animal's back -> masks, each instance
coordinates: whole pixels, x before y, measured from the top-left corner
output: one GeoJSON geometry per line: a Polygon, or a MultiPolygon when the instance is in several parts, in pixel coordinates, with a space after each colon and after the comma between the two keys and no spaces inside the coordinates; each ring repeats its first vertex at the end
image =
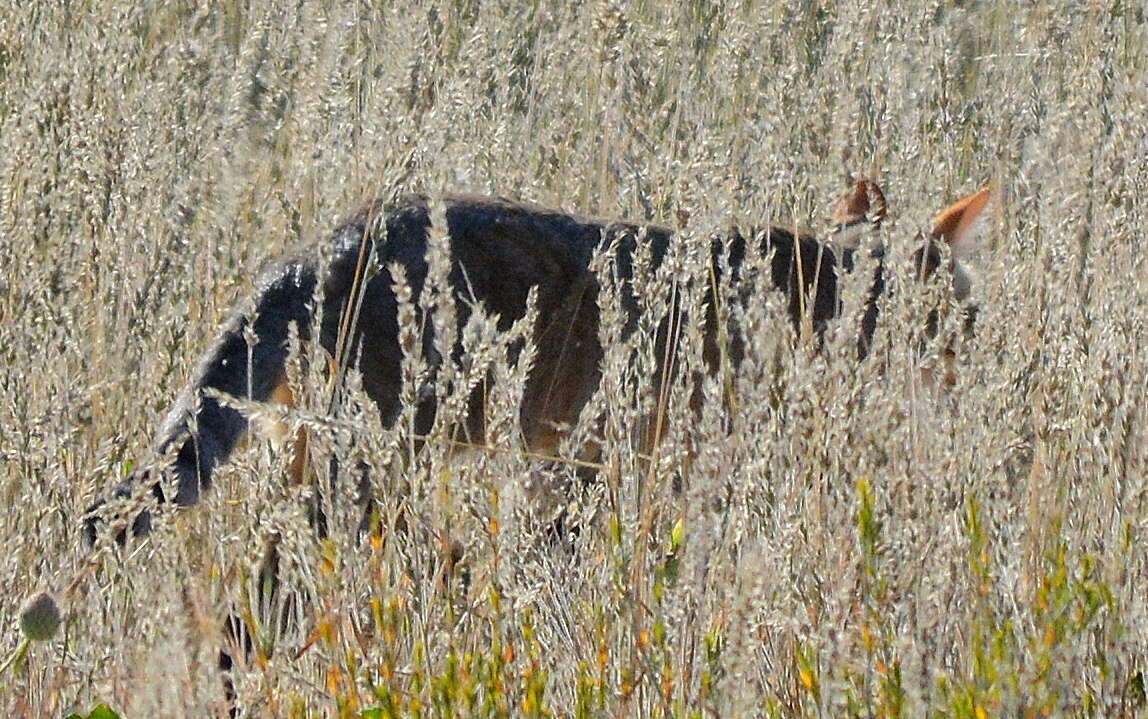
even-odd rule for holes
{"type": "MultiPolygon", "coordinates": [[[[581,408],[597,386],[602,352],[598,339],[597,276],[588,268],[596,248],[613,244],[618,275],[625,282],[633,273],[632,261],[638,241],[648,243],[650,256],[656,267],[664,258],[672,235],[665,228],[589,219],[542,207],[500,199],[460,195],[441,198],[450,250],[447,283],[455,298],[458,326],[466,322],[476,302],[497,321],[503,332],[525,315],[530,289],[537,292],[536,359],[524,395],[521,413],[525,441],[535,448],[553,449],[559,437],[555,428],[575,423],[581,408]]],[[[370,202],[334,233],[334,255],[324,283],[324,318],[321,341],[327,351],[334,353],[360,262],[361,243],[370,236],[381,271],[361,289],[362,300],[352,335],[356,342],[348,355],[362,374],[365,388],[388,422],[400,411],[401,352],[391,264],[400,264],[416,299],[427,277],[428,238],[434,206],[426,196],[410,195],[390,206],[370,202]]],[[[482,441],[481,389],[470,400],[474,408],[466,424],[467,440],[482,441]]],[[[433,348],[433,334],[421,317],[423,357],[434,364],[442,361],[433,348]]],[[[427,432],[434,415],[430,400],[417,412],[416,431],[427,432]]],[[[622,294],[627,315],[636,315],[636,303],[626,287],[622,294]]],[[[454,360],[460,359],[461,346],[456,346],[454,360]]]]}

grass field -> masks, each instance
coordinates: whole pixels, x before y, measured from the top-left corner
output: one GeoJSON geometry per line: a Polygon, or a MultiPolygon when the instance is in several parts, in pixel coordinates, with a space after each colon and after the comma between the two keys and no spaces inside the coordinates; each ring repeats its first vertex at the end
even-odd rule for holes
{"type": "Polygon", "coordinates": [[[19,605],[40,587],[57,592],[66,621],[0,679],[0,715],[18,717],[64,716],[105,702],[124,716],[209,716],[227,711],[215,661],[227,612],[255,615],[253,576],[271,536],[280,536],[284,581],[305,597],[299,621],[259,628],[259,649],[235,677],[240,703],[254,716],[838,717],[1143,716],[1148,664],[1148,265],[1148,18],[1143,3],[815,2],[413,2],[158,2],[27,0],[0,14],[0,495],[1,650],[17,647],[19,605]],[[844,327],[820,354],[794,342],[776,301],[750,305],[743,322],[752,352],[727,390],[707,382],[712,401],[697,419],[676,399],[654,461],[638,458],[630,431],[653,391],[636,362],[651,346],[646,331],[609,353],[599,407],[605,466],[594,484],[524,458],[512,432],[518,375],[507,367],[497,407],[502,451],[454,457],[444,441],[412,457],[402,428],[387,431],[360,401],[324,415],[321,377],[305,376],[315,468],[332,452],[369,461],[385,515],[403,501],[419,509],[420,525],[357,540],[350,514],[320,543],[308,527],[303,489],[283,482],[284,457],[259,440],[240,452],[199,509],[167,516],[147,542],[89,552],[81,537],[81,511],[149,455],[151,434],[226,314],[268,257],[327,233],[363,199],[415,190],[491,193],[600,216],[665,223],[688,210],[687,243],[737,220],[821,228],[851,169],[879,178],[890,201],[884,240],[904,258],[940,208],[995,178],[1005,191],[977,267],[978,335],[962,349],[957,385],[942,393],[921,386],[907,332],[917,291],[889,298],[873,357],[856,363],[844,327]],[[570,543],[549,538],[556,505],[582,527],[570,543]]]}

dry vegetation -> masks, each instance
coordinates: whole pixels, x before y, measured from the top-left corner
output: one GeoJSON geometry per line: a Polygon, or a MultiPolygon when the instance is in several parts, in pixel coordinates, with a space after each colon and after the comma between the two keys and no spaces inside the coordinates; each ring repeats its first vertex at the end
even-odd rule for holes
{"type": "Polygon", "coordinates": [[[263,649],[236,678],[241,701],[259,716],[372,716],[1132,716],[1144,711],[1148,638],[1148,455],[1145,234],[1148,229],[1148,20],[1140,3],[778,2],[405,3],[275,2],[77,2],[29,0],[0,13],[0,458],[3,651],[17,645],[19,604],[40,586],[64,593],[65,626],[0,679],[0,714],[55,717],[105,701],[128,716],[205,716],[224,707],[214,663],[225,611],[251,612],[252,574],[270,537],[280,534],[286,580],[308,599],[301,622],[259,632],[263,649]],[[682,207],[693,215],[682,247],[735,218],[819,226],[850,168],[878,175],[891,201],[885,239],[902,258],[938,208],[996,176],[1008,192],[979,261],[980,323],[952,392],[937,397],[919,384],[904,325],[914,314],[910,290],[888,301],[875,356],[856,364],[843,331],[821,356],[793,343],[775,301],[746,308],[752,359],[737,371],[726,410],[716,380],[705,416],[690,418],[678,387],[657,461],[640,461],[630,437],[634,413],[653,400],[643,367],[651,323],[609,354],[600,402],[606,468],[596,482],[563,490],[571,471],[527,461],[511,430],[518,379],[509,367],[495,408],[503,452],[455,457],[441,441],[412,459],[404,430],[385,431],[355,400],[327,417],[320,378],[306,377],[316,469],[330,451],[367,459],[386,513],[409,501],[419,523],[357,542],[351,512],[324,543],[313,540],[300,488],[283,484],[283,457],[259,441],[239,453],[201,508],[175,516],[131,552],[85,550],[77,516],[147,454],[152,430],[227,311],[268,256],[327,232],[362,198],[418,189],[491,192],[599,215],[664,222],[682,207]],[[582,529],[568,542],[551,540],[535,484],[569,500],[582,529]],[[699,454],[687,471],[681,461],[691,440],[699,454]]]}

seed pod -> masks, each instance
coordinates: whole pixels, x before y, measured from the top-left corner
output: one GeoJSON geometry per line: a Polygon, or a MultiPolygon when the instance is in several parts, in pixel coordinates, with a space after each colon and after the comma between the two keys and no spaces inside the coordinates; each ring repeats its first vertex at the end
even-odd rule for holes
{"type": "Polygon", "coordinates": [[[51,639],[55,634],[61,621],[61,616],[57,603],[49,592],[39,592],[28,599],[21,610],[20,617],[21,628],[26,637],[32,640],[41,641],[51,639]]]}

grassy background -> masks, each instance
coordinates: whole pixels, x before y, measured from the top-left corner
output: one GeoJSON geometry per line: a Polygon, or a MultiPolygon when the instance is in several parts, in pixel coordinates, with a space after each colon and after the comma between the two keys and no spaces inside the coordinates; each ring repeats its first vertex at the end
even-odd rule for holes
{"type": "MultiPolygon", "coordinates": [[[[285,575],[311,597],[303,624],[261,633],[273,655],[254,659],[236,682],[242,701],[260,716],[354,716],[371,706],[401,713],[584,716],[1129,716],[1144,711],[1148,647],[1145,371],[1148,171],[1148,20],[1140,3],[814,2],[368,3],[255,0],[220,4],[28,0],[0,14],[0,489],[2,648],[15,647],[18,604],[38,586],[61,591],[79,574],[61,633],[0,681],[0,714],[50,717],[105,701],[130,716],[205,715],[224,706],[214,663],[224,611],[250,606],[250,575],[272,533],[282,535],[285,575]],[[363,198],[419,189],[488,192],[604,216],[663,221],[685,207],[698,235],[733,218],[820,227],[849,169],[879,177],[890,199],[889,244],[905,249],[946,203],[997,177],[1008,193],[979,260],[979,337],[963,352],[960,380],[948,397],[922,397],[902,333],[882,331],[885,346],[870,363],[791,350],[774,307],[745,319],[757,350],[736,379],[736,407],[724,414],[715,401],[700,422],[676,413],[658,463],[637,462],[625,429],[650,392],[623,361],[609,368],[604,479],[575,498],[576,509],[599,508],[570,548],[548,542],[527,497],[552,474],[509,452],[454,460],[434,445],[406,467],[390,458],[405,440],[364,417],[357,450],[378,466],[377,489],[409,484],[408,496],[422,525],[359,543],[348,528],[314,543],[296,489],[282,485],[282,459],[261,442],[240,453],[202,509],[173,518],[134,553],[85,552],[76,516],[135,460],[146,461],[152,430],[228,311],[267,257],[327,232],[363,198]],[[680,493],[672,489],[689,433],[701,448],[680,493]],[[679,519],[685,544],[665,553],[679,519]],[[462,567],[450,567],[450,542],[463,549],[462,567]]],[[[911,309],[903,299],[882,316],[890,326],[911,309]]]]}

